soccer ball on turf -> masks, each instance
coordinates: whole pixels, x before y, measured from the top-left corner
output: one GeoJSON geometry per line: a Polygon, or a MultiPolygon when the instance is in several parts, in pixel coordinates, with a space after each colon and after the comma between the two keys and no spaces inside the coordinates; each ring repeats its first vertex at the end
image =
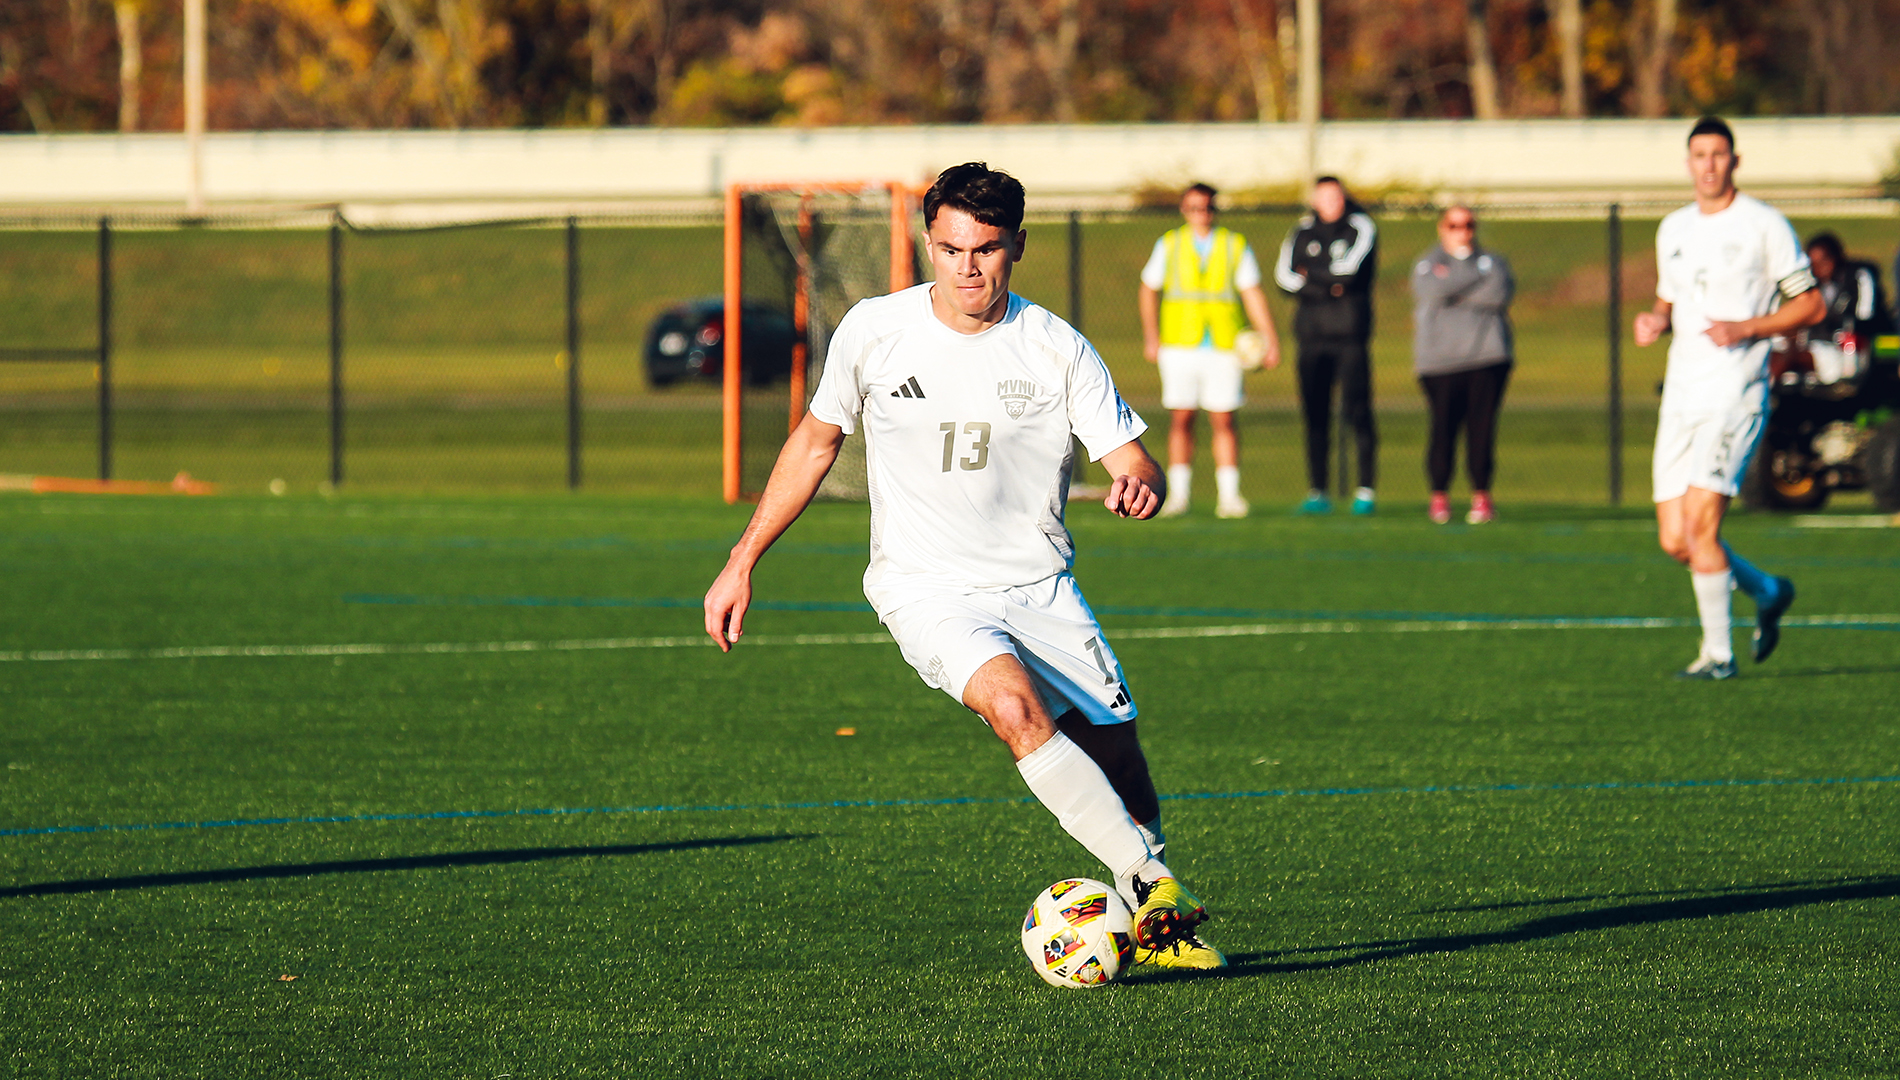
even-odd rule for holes
{"type": "Polygon", "coordinates": [[[1066,988],[1091,988],[1107,985],[1132,963],[1134,951],[1133,916],[1113,886],[1092,879],[1072,878],[1057,882],[1038,895],[1026,915],[1022,929],[1022,945],[1034,971],[1049,985],[1066,988]]]}

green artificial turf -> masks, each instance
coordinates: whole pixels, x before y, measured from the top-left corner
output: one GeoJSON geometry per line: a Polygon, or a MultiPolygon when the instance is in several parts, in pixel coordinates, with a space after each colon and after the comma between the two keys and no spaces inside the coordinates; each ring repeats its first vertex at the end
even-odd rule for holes
{"type": "MultiPolygon", "coordinates": [[[[1079,575],[1127,669],[1157,783],[1167,801],[1170,859],[1216,912],[1207,933],[1235,962],[1222,977],[1140,976],[1097,993],[1056,991],[1034,979],[1016,942],[1022,909],[1052,879],[1103,872],[1025,794],[1005,751],[968,712],[920,683],[889,643],[424,654],[72,658],[69,651],[207,646],[542,642],[696,634],[697,602],[745,515],[712,502],[607,499],[105,499],[0,497],[0,555],[11,572],[0,628],[0,829],[483,811],[487,816],[0,835],[0,1070],[11,1077],[1127,1076],[1889,1076],[1900,1070],[1900,740],[1894,632],[1790,627],[1779,656],[1725,685],[1671,681],[1695,650],[1693,629],[1451,629],[1444,616],[1690,616],[1686,574],[1658,554],[1641,515],[1510,509],[1496,526],[1432,528],[1416,507],[1368,519],[1122,522],[1078,503],[1079,575]],[[1139,637],[1142,629],[1229,624],[1305,631],[1192,639],[1139,637]]],[[[864,509],[817,505],[759,571],[756,612],[753,638],[876,633],[861,603],[864,509]]],[[[1785,519],[1742,517],[1731,530],[1736,547],[1800,582],[1799,614],[1893,614],[1900,566],[1889,530],[1796,528],[1785,519]]]]}

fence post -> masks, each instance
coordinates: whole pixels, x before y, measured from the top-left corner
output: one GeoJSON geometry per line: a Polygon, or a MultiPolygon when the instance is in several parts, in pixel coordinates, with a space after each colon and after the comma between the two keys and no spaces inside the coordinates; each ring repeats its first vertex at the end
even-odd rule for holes
{"type": "Polygon", "coordinates": [[[569,216],[566,223],[566,318],[568,453],[567,483],[570,489],[578,489],[581,484],[581,457],[582,447],[581,420],[579,290],[580,286],[579,239],[577,217],[569,216]]]}
{"type": "Polygon", "coordinates": [[[98,297],[97,360],[98,404],[98,464],[99,480],[104,481],[112,479],[113,415],[112,388],[112,251],[110,218],[101,216],[98,226],[97,272],[98,297]]]}
{"type": "Polygon", "coordinates": [[[1622,493],[1622,464],[1623,430],[1621,375],[1621,237],[1620,204],[1611,203],[1608,216],[1608,452],[1608,473],[1609,501],[1612,506],[1620,505],[1622,493]]]}
{"type": "MultiPolygon", "coordinates": [[[[741,185],[734,184],[727,188],[724,213],[724,267],[723,290],[724,302],[722,410],[722,486],[724,500],[729,504],[737,503],[742,496],[743,412],[741,369],[743,281],[743,202],[741,185]]],[[[891,278],[894,286],[898,275],[898,240],[893,236],[891,278]]]]}
{"type": "Polygon", "coordinates": [[[1080,212],[1072,210],[1068,216],[1068,321],[1078,332],[1082,332],[1083,322],[1082,257],[1082,236],[1080,212]]]}
{"type": "Polygon", "coordinates": [[[343,367],[344,333],[342,223],[340,210],[333,218],[329,233],[330,395],[330,483],[334,486],[342,484],[344,473],[344,422],[343,367]]]}

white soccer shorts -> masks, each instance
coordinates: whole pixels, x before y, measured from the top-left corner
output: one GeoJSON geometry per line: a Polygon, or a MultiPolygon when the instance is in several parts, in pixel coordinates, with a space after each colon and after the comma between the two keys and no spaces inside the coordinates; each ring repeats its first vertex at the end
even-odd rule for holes
{"type": "Polygon", "coordinates": [[[1169,410],[1201,409],[1211,412],[1234,412],[1244,403],[1243,374],[1235,351],[1202,347],[1186,348],[1162,346],[1157,354],[1162,384],[1162,405],[1169,410]]]}
{"type": "Polygon", "coordinates": [[[1691,487],[1735,497],[1764,430],[1764,413],[1752,410],[1700,415],[1688,415],[1671,411],[1660,414],[1653,461],[1653,500],[1658,503],[1679,498],[1691,487]]]}
{"type": "Polygon", "coordinates": [[[967,682],[980,667],[998,655],[1014,655],[1027,671],[1053,718],[1077,708],[1095,725],[1110,725],[1134,719],[1138,715],[1117,660],[1071,574],[1064,572],[1029,585],[997,591],[936,594],[902,601],[879,616],[923,681],[961,703],[967,682]]]}

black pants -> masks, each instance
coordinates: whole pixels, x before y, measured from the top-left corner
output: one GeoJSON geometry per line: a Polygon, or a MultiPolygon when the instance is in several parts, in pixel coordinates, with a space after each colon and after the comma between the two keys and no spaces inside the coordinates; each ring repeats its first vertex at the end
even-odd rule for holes
{"type": "Polygon", "coordinates": [[[1510,360],[1491,366],[1453,373],[1419,376],[1432,415],[1426,459],[1426,469],[1431,491],[1448,491],[1454,470],[1456,437],[1461,424],[1467,429],[1467,467],[1473,491],[1489,491],[1492,482],[1497,419],[1512,367],[1510,360]]]}
{"type": "Polygon", "coordinates": [[[1305,424],[1309,486],[1314,490],[1326,492],[1331,434],[1331,399],[1335,379],[1340,384],[1342,421],[1355,432],[1359,486],[1376,487],[1377,434],[1371,406],[1371,374],[1368,341],[1350,338],[1301,340],[1297,371],[1305,424]]]}

